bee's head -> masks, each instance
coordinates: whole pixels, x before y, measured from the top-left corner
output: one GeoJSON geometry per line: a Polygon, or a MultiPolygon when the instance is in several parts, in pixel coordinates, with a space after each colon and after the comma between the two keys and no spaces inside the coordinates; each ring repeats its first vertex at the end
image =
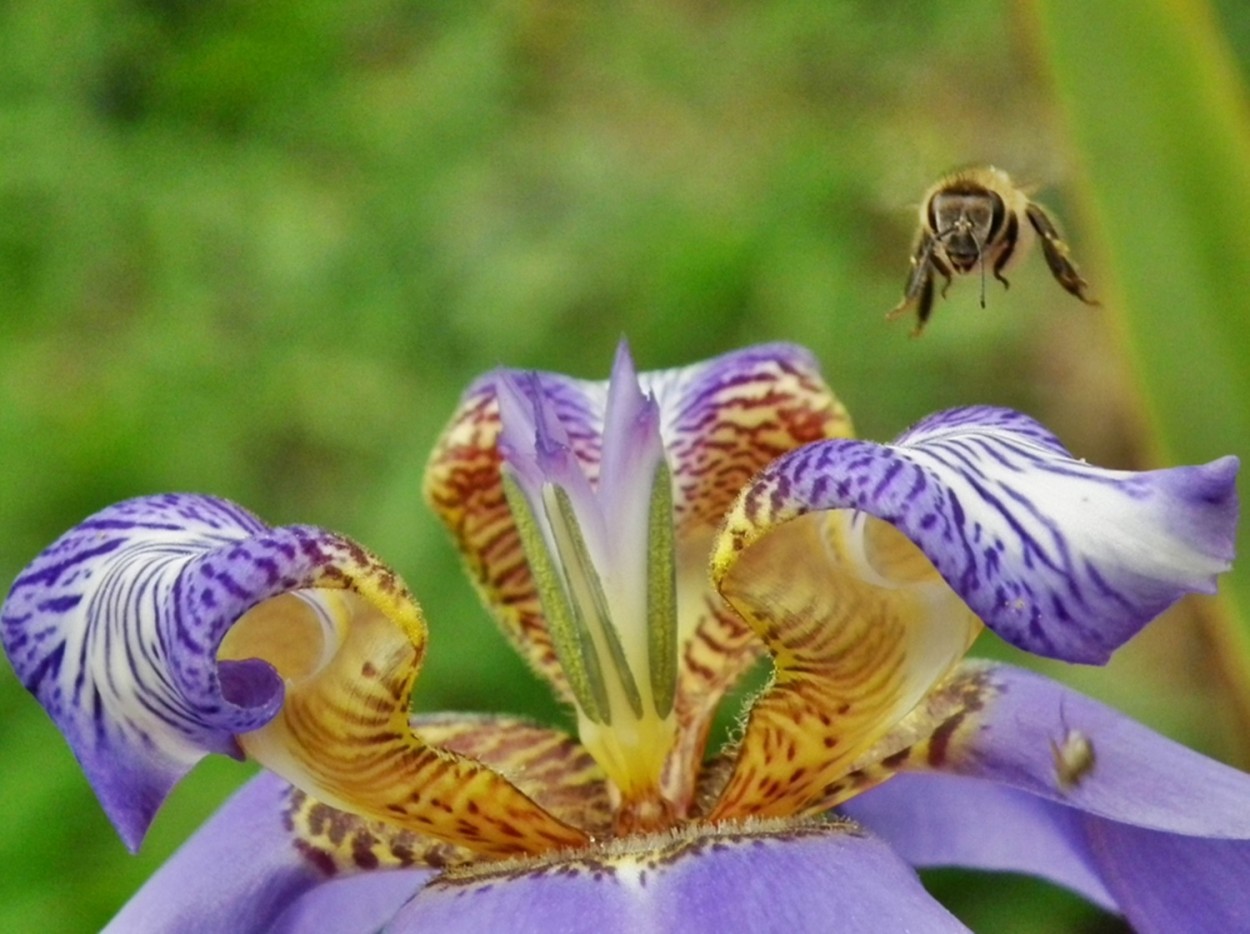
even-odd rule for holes
{"type": "Polygon", "coordinates": [[[934,192],[928,204],[927,219],[935,238],[941,245],[952,267],[958,272],[966,273],[972,270],[1002,231],[1006,211],[1003,200],[997,193],[979,185],[954,184],[934,192]]]}

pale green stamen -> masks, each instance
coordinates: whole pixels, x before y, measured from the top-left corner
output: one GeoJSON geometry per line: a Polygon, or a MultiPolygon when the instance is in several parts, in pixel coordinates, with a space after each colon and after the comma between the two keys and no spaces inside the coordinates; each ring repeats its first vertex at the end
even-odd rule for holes
{"type": "MultiPolygon", "coordinates": [[[[588,635],[592,643],[604,648],[635,717],[643,717],[642,698],[627,660],[603,590],[602,583],[589,553],[568,494],[561,486],[548,483],[543,486],[543,504],[568,592],[571,596],[575,623],[581,633],[588,635]]],[[[608,723],[613,719],[609,704],[608,723]]]]}
{"type": "Polygon", "coordinates": [[[584,625],[579,625],[577,615],[566,591],[564,582],[544,538],[541,526],[527,498],[510,472],[504,469],[502,476],[504,493],[514,518],[523,549],[536,585],[554,647],[567,680],[581,710],[592,721],[605,724],[610,721],[610,709],[606,686],[590,636],[584,625]]]}
{"type": "Polygon", "coordinates": [[[659,781],[674,736],[673,711],[677,671],[676,555],[671,472],[661,457],[651,475],[645,541],[611,540],[604,555],[591,550],[573,498],[564,486],[546,481],[531,500],[509,468],[503,470],[503,486],[543,607],[552,643],[579,709],[582,741],[625,795],[649,814],[647,801],[660,802],[659,781]],[[595,561],[612,561],[614,547],[644,548],[643,553],[616,556],[621,564],[602,569],[595,561]]]}
{"type": "Polygon", "coordinates": [[[671,472],[662,459],[657,466],[652,484],[648,531],[647,603],[650,677],[654,707],[659,717],[667,717],[671,711],[674,699],[677,669],[676,559],[671,472]]]}

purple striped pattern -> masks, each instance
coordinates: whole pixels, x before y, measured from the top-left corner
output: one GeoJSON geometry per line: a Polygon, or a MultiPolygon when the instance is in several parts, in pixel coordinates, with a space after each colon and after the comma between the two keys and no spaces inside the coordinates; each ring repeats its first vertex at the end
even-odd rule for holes
{"type": "Polygon", "coordinates": [[[976,406],[939,413],[916,425],[891,446],[842,439],[809,445],[772,463],[748,490],[727,527],[728,548],[740,549],[781,522],[816,510],[855,509],[893,524],[922,550],[953,589],[1002,638],[1027,651],[1072,662],[1099,663],[1186,592],[1214,592],[1216,575],[1230,567],[1239,506],[1234,486],[1239,461],[1229,456],[1206,465],[1138,473],[1099,469],[1075,458],[1036,421],[1010,410],[976,406]]]}
{"type": "Polygon", "coordinates": [[[282,706],[283,684],[269,664],[257,660],[216,662],[217,648],[226,631],[244,612],[269,597],[326,579],[364,553],[355,545],[320,529],[299,526],[272,529],[235,504],[208,496],[172,494],[130,500],[104,509],[66,533],[36,558],[16,580],[0,614],[4,647],[18,675],[62,730],[125,844],[136,849],[157,808],[175,782],[208,751],[240,756],[234,735],[265,725],[282,706]]]}

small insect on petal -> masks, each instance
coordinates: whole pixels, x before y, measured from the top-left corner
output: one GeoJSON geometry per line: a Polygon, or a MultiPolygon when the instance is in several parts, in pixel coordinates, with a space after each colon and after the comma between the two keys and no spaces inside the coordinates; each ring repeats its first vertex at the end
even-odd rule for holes
{"type": "Polygon", "coordinates": [[[1069,251],[1049,214],[1012,181],[1006,173],[991,166],[965,169],[942,178],[927,191],[920,206],[919,225],[911,258],[911,266],[902,301],[886,315],[893,320],[915,307],[918,321],[911,336],[919,336],[931,315],[937,275],[944,280],[940,295],[944,299],[954,276],[980,271],[980,305],[985,308],[986,267],[1005,288],[1010,287],[1004,273],[1012,261],[1025,254],[1035,237],[1040,237],[1045,259],[1053,277],[1065,290],[1090,306],[1099,304],[1088,293],[1088,286],[1069,257],[1069,251]]]}
{"type": "Polygon", "coordinates": [[[1065,793],[1075,789],[1092,771],[1097,763],[1093,742],[1084,732],[1066,727],[1061,742],[1049,741],[1054,763],[1056,781],[1060,790],[1065,793]]]}

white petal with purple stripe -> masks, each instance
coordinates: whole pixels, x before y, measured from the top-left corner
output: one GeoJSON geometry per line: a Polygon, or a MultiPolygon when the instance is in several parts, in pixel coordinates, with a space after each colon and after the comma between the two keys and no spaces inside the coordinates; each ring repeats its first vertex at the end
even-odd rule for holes
{"type": "Polygon", "coordinates": [[[40,555],[15,581],[1,615],[5,648],[20,678],[61,728],[124,842],[134,850],[168,790],[207,752],[240,755],[234,736],[267,724],[283,703],[283,682],[269,665],[257,660],[217,661],[217,648],[227,629],[248,609],[270,596],[305,586],[328,563],[324,549],[341,547],[342,540],[309,526],[271,529],[239,506],[208,496],[170,494],[127,501],[107,508],[70,530],[40,555]]]}
{"type": "Polygon", "coordinates": [[[946,411],[924,420],[890,446],[842,439],[810,445],[773,462],[745,495],[727,529],[729,547],[740,549],[779,523],[816,510],[858,509],[857,523],[867,527],[866,515],[890,522],[914,542],[961,598],[1001,637],[1027,651],[1072,662],[1099,663],[1186,592],[1214,592],[1216,575],[1230,567],[1237,519],[1236,458],[1226,457],[1206,465],[1137,473],[1096,468],[1072,456],[1036,421],[1008,409],[978,407],[946,411]]]}

